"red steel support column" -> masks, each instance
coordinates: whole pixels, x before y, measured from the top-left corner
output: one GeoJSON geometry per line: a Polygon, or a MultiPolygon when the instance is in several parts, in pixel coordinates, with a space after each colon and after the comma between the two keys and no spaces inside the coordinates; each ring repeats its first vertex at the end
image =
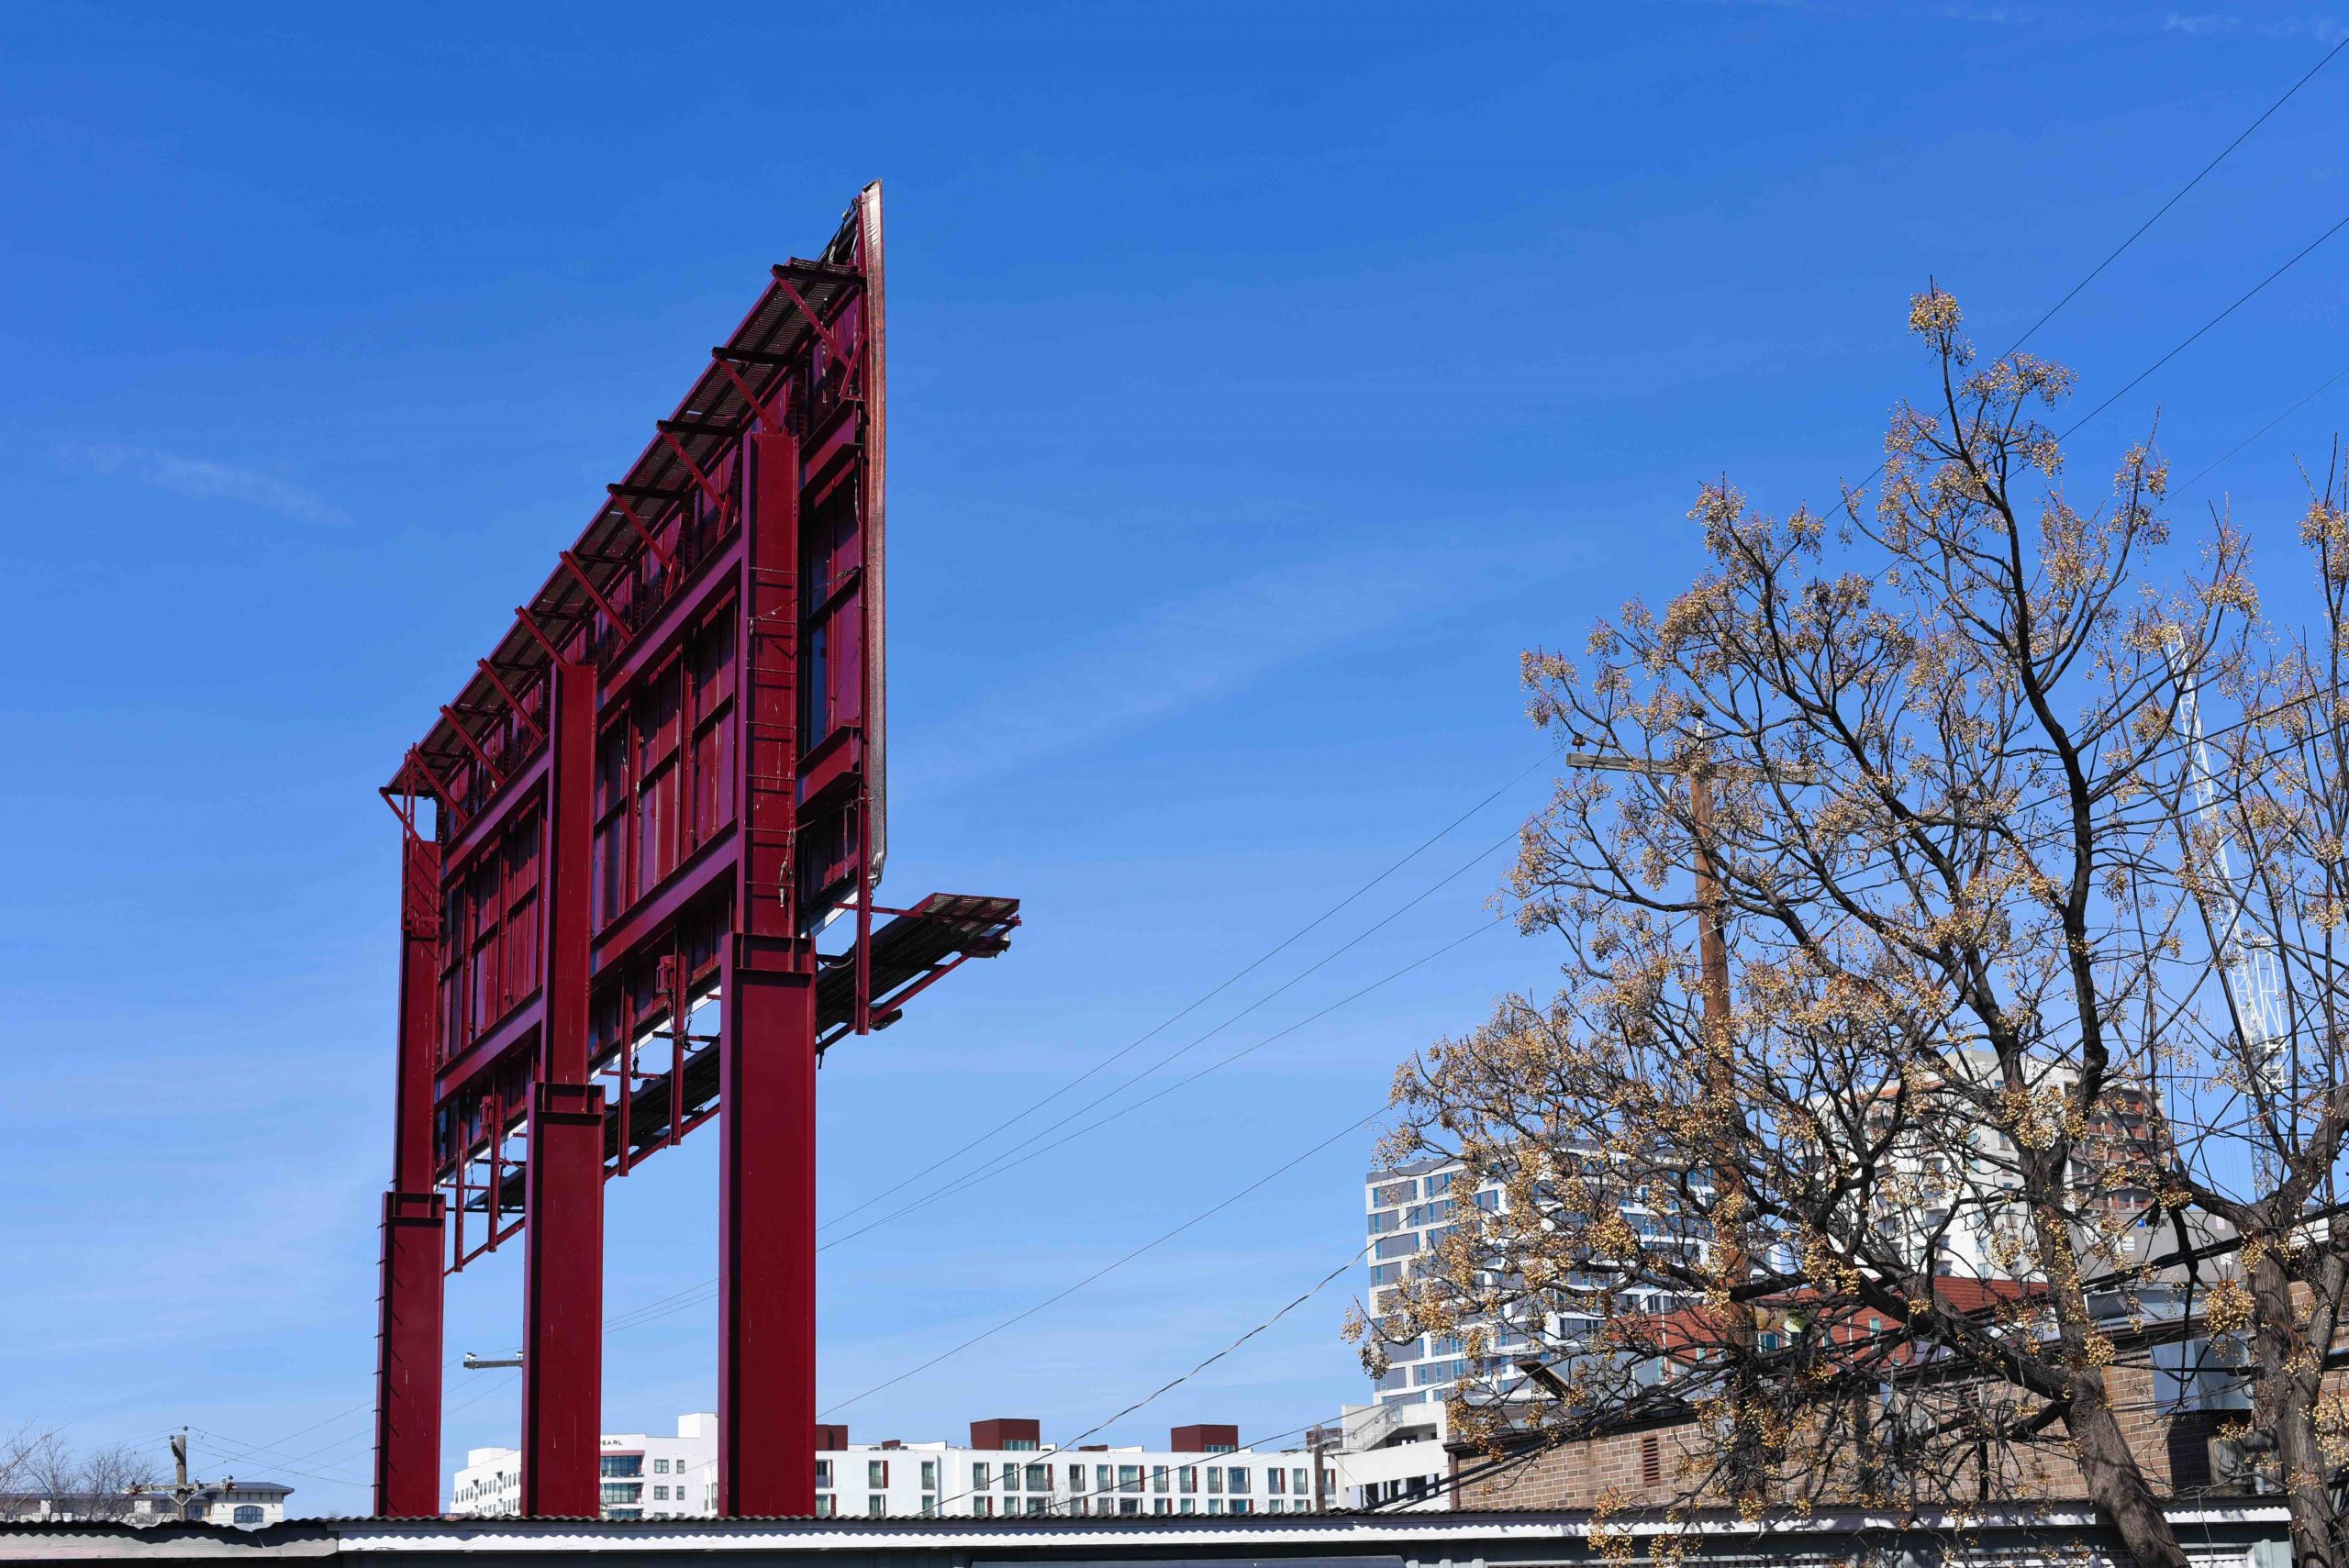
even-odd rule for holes
{"type": "Polygon", "coordinates": [[[433,1182],[433,1107],[439,962],[439,845],[409,834],[403,840],[394,1173],[383,1216],[373,1510],[378,1517],[436,1517],[440,1511],[440,1439],[442,1396],[444,1206],[433,1182]]]}
{"type": "Polygon", "coordinates": [[[521,1435],[522,1514],[594,1517],[598,1514],[602,1336],[603,1095],[589,1073],[590,898],[596,684],[593,667],[566,661],[553,667],[549,726],[551,752],[545,820],[545,1016],[529,1117],[521,1435]]]}
{"type": "Polygon", "coordinates": [[[748,511],[740,613],[740,842],[732,932],[722,959],[719,1462],[718,1513],[728,1517],[809,1516],[815,1507],[816,1007],[814,944],[800,933],[792,849],[798,775],[798,463],[796,439],[780,433],[752,437],[754,502],[748,511]]]}

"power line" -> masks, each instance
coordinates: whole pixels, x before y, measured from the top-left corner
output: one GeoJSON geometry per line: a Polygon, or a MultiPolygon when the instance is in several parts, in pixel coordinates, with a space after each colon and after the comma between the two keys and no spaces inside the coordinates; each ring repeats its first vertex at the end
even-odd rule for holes
{"type": "Polygon", "coordinates": [[[2177,488],[2175,494],[2181,495],[2192,489],[2210,474],[2269,432],[2349,373],[2349,366],[2343,366],[2313,389],[2244,439],[2177,488]]]}
{"type": "Polygon", "coordinates": [[[2261,292],[2345,227],[2349,227],[2349,216],[2343,217],[2152,363],[2085,416],[2076,420],[2055,439],[2059,441],[2065,440],[2109,408],[2112,405],[2261,292]]]}
{"type": "Polygon", "coordinates": [[[1205,1221],[1326,1149],[1364,1128],[1385,1112],[1384,1105],[1353,1121],[1212,1206],[1041,1301],[998,1322],[908,1370],[827,1407],[820,1414],[828,1417],[934,1366],[1043,1310],[1205,1221]]]}
{"type": "Polygon", "coordinates": [[[367,1482],[346,1473],[329,1473],[318,1468],[306,1468],[262,1450],[239,1442],[236,1440],[201,1427],[190,1426],[189,1431],[202,1434],[226,1458],[235,1461],[255,1462],[329,1485],[365,1485],[367,1482]]]}
{"type": "MultiPolygon", "coordinates": [[[[2003,359],[2014,353],[2068,305],[2289,100],[2349,46],[2349,39],[2342,40],[2270,105],[2208,163],[2182,185],[2116,248],[2074,284],[1998,357],[2003,359]]],[[[2187,339],[2122,388],[2115,398],[2130,390],[2294,264],[2308,252],[2303,250],[2187,339]]],[[[1863,488],[1886,470],[1887,460],[1880,460],[1852,489],[1863,488]]],[[[2064,439],[2110,406],[2110,398],[2057,439],[2064,439]]],[[[2311,250],[2331,237],[2331,229],[2307,249],[2311,250]]],[[[2208,469],[2194,483],[2207,476],[2208,469]]]]}
{"type": "Polygon", "coordinates": [[[1265,1318],[1186,1371],[1134,1402],[1068,1440],[1063,1446],[1072,1446],[1141,1409],[1246,1344],[1338,1280],[1371,1251],[1374,1243],[1364,1243],[1332,1270],[1265,1318]]]}
{"type": "Polygon", "coordinates": [[[1217,985],[1126,1045],[1106,1056],[1066,1083],[952,1151],[859,1204],[831,1218],[818,1228],[826,1229],[871,1207],[971,1151],[1083,1083],[1206,1004],[1319,927],[1464,824],[1548,761],[1554,751],[1537,759],[1361,885],[1217,985]]]}
{"type": "Polygon", "coordinates": [[[2000,358],[2009,356],[2065,306],[2226,159],[2348,46],[2349,38],[2344,38],[2277,98],[2169,198],[2015,340],[2000,358]]]}
{"type": "MultiPolygon", "coordinates": [[[[1033,1153],[1015,1160],[1008,1157],[1109,1100],[1188,1052],[1345,953],[1518,838],[1520,829],[1515,827],[1403,905],[1210,1030],[1164,1056],[1110,1090],[998,1154],[976,1169],[818,1249],[824,1250],[854,1238],[1035,1157],[1033,1153]]],[[[1078,1137],[1247,1055],[1389,983],[1464,941],[1464,937],[1269,1037],[1231,1054],[1183,1080],[1080,1130],[1078,1137]]],[[[1071,1140],[1063,1139],[1036,1152],[1062,1146],[1071,1140]]],[[[1477,935],[1496,922],[1487,922],[1468,935],[1477,935]]]]}
{"type": "Polygon", "coordinates": [[[957,1187],[938,1191],[859,1230],[818,1246],[819,1251],[840,1245],[896,1217],[933,1204],[979,1183],[1007,1173],[1142,1108],[1370,994],[1507,921],[1506,915],[1484,923],[1384,977],[1267,1037],[1074,1131],[1061,1139],[1001,1165],[983,1170],[957,1187]]]}
{"type": "MultiPolygon", "coordinates": [[[[1239,1051],[1008,1163],[969,1176],[954,1186],[936,1192],[841,1238],[819,1245],[818,1251],[828,1251],[896,1218],[1044,1155],[1183,1088],[1225,1065],[1282,1039],[1441,957],[1475,937],[1506,923],[1505,915],[1485,922],[1385,976],[1239,1051]]],[[[711,1300],[718,1282],[713,1279],[620,1315],[607,1325],[606,1333],[638,1326],[711,1300]]]]}
{"type": "MultiPolygon", "coordinates": [[[[1337,1267],[1271,1315],[1185,1372],[1124,1408],[1053,1446],[1062,1452],[1074,1451],[1080,1442],[1142,1408],[1261,1334],[1343,1275],[1370,1251],[1373,1243],[1365,1243],[1337,1267]]],[[[1241,1451],[1257,1451],[1266,1444],[1308,1429],[1315,1422],[1242,1445],[1241,1451]]],[[[938,1499],[940,1508],[976,1494],[983,1489],[975,1484],[960,1493],[938,1499]]]]}

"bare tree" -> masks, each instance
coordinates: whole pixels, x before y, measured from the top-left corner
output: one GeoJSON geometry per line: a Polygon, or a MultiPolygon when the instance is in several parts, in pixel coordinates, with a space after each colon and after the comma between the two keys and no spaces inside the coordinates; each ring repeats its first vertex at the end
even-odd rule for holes
{"type": "Polygon", "coordinates": [[[134,1491],[155,1485],[156,1471],[128,1445],[116,1444],[76,1451],[59,1429],[26,1425],[0,1440],[0,1520],[61,1515],[82,1519],[123,1518],[135,1512],[134,1491]]]}
{"type": "Polygon", "coordinates": [[[2326,487],[2307,523],[2329,617],[2321,637],[2283,639],[2259,621],[2243,533],[2216,517],[2199,558],[2157,578],[2167,472],[2148,443],[2121,456],[2109,499],[2082,509],[2044,415],[2070,393],[2070,373],[2022,352],[1977,367],[1952,298],[1935,290],[1913,300],[1909,326],[1934,352],[1935,396],[1895,409],[1881,482],[1820,513],[1761,516],[1726,482],[1704,486],[1695,509],[1710,564],[1659,614],[1635,603],[1590,635],[1587,662],[1528,654],[1532,716],[1578,752],[1524,840],[1514,880],[1522,926],[1562,940],[1567,984],[1553,1000],[1509,997],[1481,1029],[1429,1050],[1399,1073],[1393,1156],[1457,1155],[1502,1198],[1470,1207],[1416,1276],[1373,1294],[1364,1354],[1419,1332],[1459,1335],[1480,1373],[1457,1418],[1489,1438],[1533,1422],[1562,1437],[1667,1406],[1715,1430],[1683,1494],[1760,1507],[1819,1496],[1948,1501],[1998,1495],[2056,1452],[2143,1564],[2187,1561],[2124,1432],[2115,1370],[2187,1318],[2254,1341],[2257,1421],[2285,1457],[2299,1557],[2343,1562],[2322,1481],[2343,1456],[2317,1384],[2338,1318],[2348,1230],[2322,1223],[2349,1118],[2337,1012],[2349,698],[2340,681],[2349,529],[2326,487]],[[2252,959],[2283,970],[2284,1040],[2242,1020],[2252,959]],[[1503,1340],[1534,1340],[1555,1399],[1498,1399],[1518,1378],[1503,1340]]]}

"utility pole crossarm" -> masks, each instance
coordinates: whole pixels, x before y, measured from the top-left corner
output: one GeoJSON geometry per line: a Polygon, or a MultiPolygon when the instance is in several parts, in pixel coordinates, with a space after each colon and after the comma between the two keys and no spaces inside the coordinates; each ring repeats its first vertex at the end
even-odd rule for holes
{"type": "MultiPolygon", "coordinates": [[[[1786,763],[1757,767],[1747,764],[1716,764],[1703,770],[1713,777],[1731,782],[1765,782],[1802,785],[1824,783],[1822,771],[1806,764],[1786,763]]],[[[1565,752],[1559,759],[1564,767],[1656,776],[1675,776],[1693,773],[1698,770],[1666,762],[1587,752],[1565,752]]]]}

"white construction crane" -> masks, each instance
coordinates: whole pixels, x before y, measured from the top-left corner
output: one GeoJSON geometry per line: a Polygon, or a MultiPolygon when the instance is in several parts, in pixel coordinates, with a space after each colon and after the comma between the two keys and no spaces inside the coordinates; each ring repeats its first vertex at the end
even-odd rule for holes
{"type": "Polygon", "coordinates": [[[2187,783],[2194,796],[2194,808],[2211,840],[2224,892],[2219,907],[2206,909],[2214,935],[2214,957],[2234,952],[2227,981],[2248,1070],[2272,1093],[2283,1089],[2289,1033],[2281,972],[2272,940],[2265,933],[2243,929],[2243,893],[2232,868],[2228,828],[2221,812],[2199,702],[2199,685],[2193,671],[2179,668],[2180,634],[2171,632],[2165,651],[2179,686],[2178,714],[2188,746],[2187,783]]]}

